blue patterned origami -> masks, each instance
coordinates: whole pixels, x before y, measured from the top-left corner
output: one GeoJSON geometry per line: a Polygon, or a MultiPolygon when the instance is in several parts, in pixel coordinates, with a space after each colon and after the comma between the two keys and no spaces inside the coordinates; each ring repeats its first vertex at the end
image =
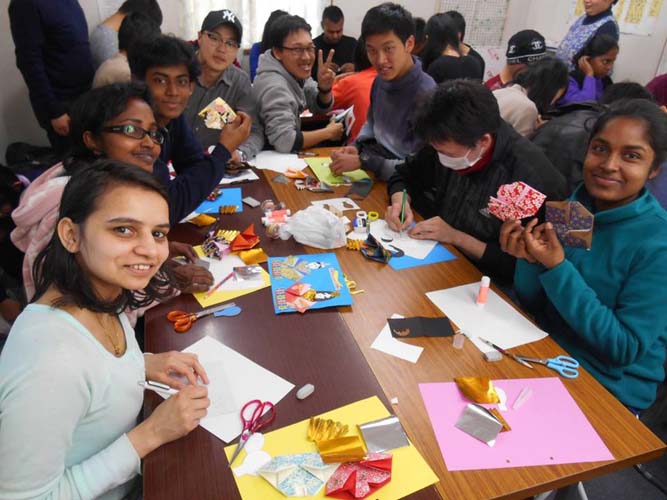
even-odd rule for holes
{"type": "Polygon", "coordinates": [[[318,453],[303,453],[275,457],[256,472],[275,488],[286,496],[291,497],[306,497],[315,495],[324,485],[340,464],[325,464],[318,453]]]}

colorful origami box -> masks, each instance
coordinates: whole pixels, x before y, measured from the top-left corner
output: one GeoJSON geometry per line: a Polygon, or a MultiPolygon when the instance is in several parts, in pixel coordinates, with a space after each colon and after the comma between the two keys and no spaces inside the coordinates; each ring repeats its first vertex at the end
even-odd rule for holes
{"type": "Polygon", "coordinates": [[[546,221],[551,222],[557,234],[563,245],[567,246],[590,249],[592,244],[594,220],[594,215],[580,203],[575,201],[563,201],[559,202],[547,202],[546,206],[546,221]]]}
{"type": "Polygon", "coordinates": [[[210,104],[200,111],[198,115],[204,119],[205,126],[208,128],[222,130],[225,125],[234,121],[237,115],[231,107],[222,98],[218,97],[211,102],[210,104]]]}

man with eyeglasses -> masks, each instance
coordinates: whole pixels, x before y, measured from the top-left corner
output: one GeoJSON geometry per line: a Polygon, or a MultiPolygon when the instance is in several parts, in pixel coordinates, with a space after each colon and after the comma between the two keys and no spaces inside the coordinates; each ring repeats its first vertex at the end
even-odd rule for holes
{"type": "Polygon", "coordinates": [[[248,75],[234,64],[241,44],[243,30],[241,22],[235,14],[229,10],[210,11],[203,21],[198,37],[199,48],[197,58],[201,68],[201,74],[195,79],[193,91],[184,113],[197,138],[206,149],[218,143],[219,137],[219,130],[207,128],[199,112],[216,98],[222,98],[233,110],[246,112],[252,119],[252,127],[250,136],[232,155],[231,162],[238,162],[252,159],[262,149],[264,142],[263,132],[256,116],[256,105],[251,94],[251,83],[248,75]]]}
{"type": "Polygon", "coordinates": [[[311,69],[317,55],[311,36],[311,27],[304,19],[298,16],[286,15],[279,18],[272,24],[269,37],[271,48],[260,56],[257,73],[252,92],[258,107],[257,113],[262,124],[267,141],[277,152],[288,153],[312,147],[322,142],[330,140],[339,141],[343,132],[343,124],[332,121],[325,127],[317,130],[301,131],[300,114],[307,108],[314,113],[325,113],[333,107],[332,87],[335,74],[331,67],[334,50],[323,62],[321,50],[317,54],[319,64],[317,81],[311,78],[311,69]]]}

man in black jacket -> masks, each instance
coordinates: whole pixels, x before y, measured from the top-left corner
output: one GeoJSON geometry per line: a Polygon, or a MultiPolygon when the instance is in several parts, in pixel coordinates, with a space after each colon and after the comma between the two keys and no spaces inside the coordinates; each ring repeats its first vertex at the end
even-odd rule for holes
{"type": "Polygon", "coordinates": [[[397,167],[396,172],[387,183],[391,202],[386,214],[387,225],[396,230],[408,229],[413,221],[412,207],[426,219],[408,230],[410,236],[419,239],[431,239],[456,246],[473,260],[483,272],[503,283],[511,282],[514,270],[515,258],[501,251],[498,240],[501,222],[486,211],[490,196],[495,196],[500,185],[521,181],[542,192],[551,200],[562,200],[565,196],[565,180],[538,148],[516,133],[500,116],[497,102],[490,90],[480,83],[468,80],[455,80],[442,83],[420,107],[415,118],[416,131],[428,145],[397,167]],[[404,188],[408,194],[403,223],[401,223],[402,200],[404,188]]]}

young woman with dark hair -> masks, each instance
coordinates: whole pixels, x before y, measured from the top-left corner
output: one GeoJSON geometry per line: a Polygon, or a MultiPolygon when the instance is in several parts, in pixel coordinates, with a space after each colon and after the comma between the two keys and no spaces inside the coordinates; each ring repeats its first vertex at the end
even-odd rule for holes
{"type": "Polygon", "coordinates": [[[75,175],[64,190],[55,233],[34,264],[38,293],[14,324],[0,358],[0,455],[3,459],[0,475],[0,497],[99,498],[109,499],[136,498],[141,459],[159,446],[184,436],[197,426],[208,408],[207,389],[198,385],[198,379],[208,384],[208,377],[194,355],[183,353],[142,355],[123,309],[128,306],[139,306],[159,297],[165,283],[162,266],[169,254],[167,236],[169,228],[167,197],[163,187],[150,174],[134,166],[111,160],[98,160],[75,175]],[[159,406],[148,419],[136,425],[143,401],[143,389],[139,383],[147,379],[162,381],[181,390],[159,406]],[[173,378],[172,374],[188,378],[188,386],[173,378]]]}
{"type": "Polygon", "coordinates": [[[575,102],[600,101],[606,87],[612,83],[610,75],[619,52],[618,42],[611,35],[601,34],[593,37],[590,41],[573,59],[576,67],[570,74],[569,86],[564,97],[559,101],[559,105],[575,102]]]}
{"type": "Polygon", "coordinates": [[[548,111],[555,102],[563,96],[568,86],[568,75],[567,66],[561,61],[554,57],[548,57],[534,63],[516,76],[514,83],[504,88],[493,91],[500,109],[501,117],[511,125],[523,136],[527,137],[531,136],[538,126],[539,117],[548,111]]]}
{"type": "Polygon", "coordinates": [[[664,292],[664,278],[667,273],[667,214],[646,188],[647,181],[655,177],[667,155],[667,117],[656,104],[644,99],[631,99],[614,102],[593,126],[583,169],[583,182],[568,200],[582,203],[594,216],[591,249],[562,245],[551,223],[538,224],[536,219],[522,227],[520,221],[508,221],[501,229],[500,241],[502,249],[518,258],[513,284],[523,306],[535,315],[539,325],[620,401],[636,413],[649,407],[655,400],[657,387],[665,378],[664,368],[667,339],[667,296],[664,292]]]}
{"type": "Polygon", "coordinates": [[[455,19],[448,14],[439,13],[432,16],[428,21],[425,28],[426,38],[426,44],[422,53],[423,69],[438,83],[448,80],[463,78],[481,80],[482,71],[478,61],[471,56],[463,55],[459,49],[459,28],[455,19]]]}

